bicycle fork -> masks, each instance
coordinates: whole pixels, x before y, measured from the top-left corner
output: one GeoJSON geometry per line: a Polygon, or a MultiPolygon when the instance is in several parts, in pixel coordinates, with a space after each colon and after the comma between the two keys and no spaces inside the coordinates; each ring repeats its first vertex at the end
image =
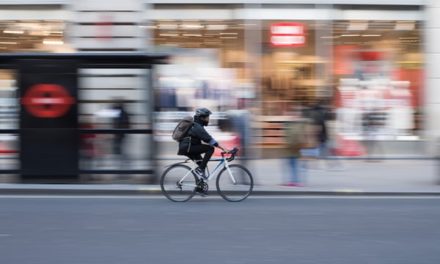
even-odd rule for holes
{"type": "Polygon", "coordinates": [[[237,182],[234,177],[230,168],[228,162],[225,161],[225,165],[226,169],[228,172],[232,182],[234,185],[238,183],[237,182]]]}

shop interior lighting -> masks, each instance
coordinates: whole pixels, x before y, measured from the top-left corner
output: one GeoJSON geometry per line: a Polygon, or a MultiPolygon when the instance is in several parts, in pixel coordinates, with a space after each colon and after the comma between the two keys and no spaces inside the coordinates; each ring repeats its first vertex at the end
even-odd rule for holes
{"type": "Polygon", "coordinates": [[[27,23],[19,23],[17,29],[25,30],[30,31],[41,31],[48,32],[57,31],[61,31],[63,30],[63,26],[44,23],[29,23],[25,22],[27,23]]]}
{"type": "Polygon", "coordinates": [[[228,28],[227,25],[223,25],[220,24],[216,25],[207,25],[206,28],[208,30],[226,30],[228,28]]]}
{"type": "Polygon", "coordinates": [[[63,33],[63,31],[56,31],[52,30],[54,31],[48,31],[49,35],[50,34],[62,35],[63,33]]]}
{"type": "Polygon", "coordinates": [[[180,27],[183,29],[192,30],[196,30],[205,28],[204,27],[204,26],[199,24],[182,24],[180,27]]]}
{"type": "Polygon", "coordinates": [[[358,37],[361,35],[359,34],[342,34],[341,37],[358,37]]]}
{"type": "Polygon", "coordinates": [[[220,39],[237,39],[237,37],[227,36],[221,36],[220,39]]]}
{"type": "Polygon", "coordinates": [[[178,25],[176,24],[160,24],[158,25],[159,29],[170,30],[174,30],[178,28],[178,25]]]}
{"type": "Polygon", "coordinates": [[[183,24],[179,26],[181,27],[179,28],[191,30],[196,30],[204,28],[204,26],[199,24],[183,24]]]}
{"type": "Polygon", "coordinates": [[[202,34],[183,34],[183,36],[188,37],[202,37],[202,34]]]}
{"type": "Polygon", "coordinates": [[[232,32],[224,32],[220,33],[220,35],[238,35],[238,33],[232,32]]]}
{"type": "Polygon", "coordinates": [[[348,24],[347,30],[352,31],[363,31],[368,29],[368,22],[366,21],[350,21],[349,26],[348,24]]]}
{"type": "Polygon", "coordinates": [[[22,30],[9,30],[7,29],[3,31],[3,33],[8,34],[24,34],[24,31],[22,30]]]}
{"type": "Polygon", "coordinates": [[[29,35],[32,36],[47,36],[50,34],[47,34],[47,33],[40,30],[33,30],[29,32],[29,35]]]}
{"type": "Polygon", "coordinates": [[[16,45],[17,43],[18,42],[8,41],[0,41],[0,45],[16,45]]]}
{"type": "Polygon", "coordinates": [[[364,34],[360,36],[364,37],[380,37],[383,35],[379,34],[364,34]]]}
{"type": "Polygon", "coordinates": [[[176,33],[162,33],[158,35],[161,35],[159,36],[168,37],[177,37],[180,35],[176,33]]]}
{"type": "Polygon", "coordinates": [[[48,45],[62,45],[65,43],[61,40],[47,39],[45,39],[44,41],[43,39],[43,44],[48,45]]]}
{"type": "Polygon", "coordinates": [[[415,28],[415,22],[413,21],[397,21],[395,25],[395,30],[407,31],[414,30],[415,28]]]}

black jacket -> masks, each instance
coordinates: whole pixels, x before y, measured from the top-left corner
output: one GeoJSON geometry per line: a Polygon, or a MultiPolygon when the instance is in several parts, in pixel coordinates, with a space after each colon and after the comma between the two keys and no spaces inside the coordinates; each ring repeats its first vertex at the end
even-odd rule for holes
{"type": "Polygon", "coordinates": [[[321,143],[325,143],[328,139],[328,134],[327,129],[326,122],[329,118],[329,114],[327,110],[323,107],[318,105],[308,109],[304,115],[305,117],[310,118],[313,123],[318,129],[316,136],[316,139],[321,143]]]}
{"type": "Polygon", "coordinates": [[[201,145],[203,141],[204,142],[212,146],[218,146],[218,142],[205,130],[204,125],[202,121],[196,117],[195,116],[193,126],[190,128],[187,134],[183,140],[179,142],[179,150],[178,154],[180,155],[184,155],[188,153],[192,145],[201,145]]]}

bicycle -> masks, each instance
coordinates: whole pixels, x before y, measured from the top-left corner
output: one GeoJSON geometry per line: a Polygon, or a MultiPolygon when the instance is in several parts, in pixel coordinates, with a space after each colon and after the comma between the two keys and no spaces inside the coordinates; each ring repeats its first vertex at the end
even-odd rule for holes
{"type": "Polygon", "coordinates": [[[205,179],[195,171],[197,167],[196,161],[190,159],[170,165],[164,172],[161,177],[160,182],[161,190],[165,197],[174,202],[185,202],[191,199],[197,193],[206,194],[209,188],[208,183],[210,180],[217,176],[216,181],[216,188],[219,195],[227,201],[234,202],[244,201],[252,192],[253,188],[253,178],[249,170],[241,165],[235,164],[229,165],[235,158],[239,149],[235,148],[227,153],[222,151],[221,158],[209,160],[219,162],[211,174],[207,169],[208,177],[205,179]],[[195,166],[191,167],[185,164],[192,160],[195,166]]]}

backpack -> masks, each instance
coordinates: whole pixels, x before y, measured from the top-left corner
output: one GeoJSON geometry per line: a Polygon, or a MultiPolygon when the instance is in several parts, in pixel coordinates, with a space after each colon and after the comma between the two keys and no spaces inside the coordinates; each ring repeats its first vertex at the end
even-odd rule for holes
{"type": "Polygon", "coordinates": [[[173,140],[180,142],[186,135],[191,127],[192,127],[193,123],[194,122],[192,117],[191,116],[187,116],[180,120],[173,132],[172,135],[173,140]]]}

